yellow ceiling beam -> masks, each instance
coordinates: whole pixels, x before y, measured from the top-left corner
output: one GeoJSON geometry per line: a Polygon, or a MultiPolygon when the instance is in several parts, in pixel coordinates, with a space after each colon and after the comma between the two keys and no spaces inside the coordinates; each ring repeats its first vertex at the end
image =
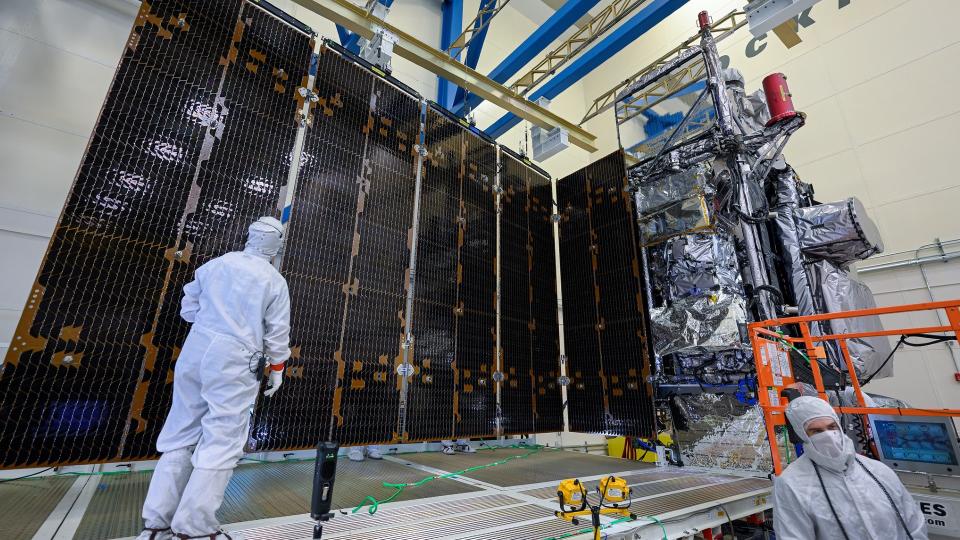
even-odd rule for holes
{"type": "Polygon", "coordinates": [[[597,149],[595,145],[596,137],[576,124],[566,120],[452,58],[446,53],[424,43],[411,35],[368,13],[364,9],[345,0],[292,0],[297,4],[369,40],[380,27],[395,36],[394,53],[433,73],[438,75],[469,91],[534,124],[547,129],[559,127],[568,131],[570,142],[583,149],[594,153],[597,149]]]}

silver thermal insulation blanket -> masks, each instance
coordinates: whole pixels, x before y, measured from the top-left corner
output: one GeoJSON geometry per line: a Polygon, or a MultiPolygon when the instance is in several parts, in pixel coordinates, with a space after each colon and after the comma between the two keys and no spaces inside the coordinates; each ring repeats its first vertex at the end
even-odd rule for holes
{"type": "Polygon", "coordinates": [[[744,405],[731,395],[703,394],[680,397],[688,416],[689,430],[676,432],[684,464],[689,466],[756,471],[768,471],[772,469],[769,447],[760,407],[744,405]]]}
{"type": "Polygon", "coordinates": [[[746,94],[744,77],[740,71],[734,68],[726,68],[723,73],[726,84],[727,94],[735,110],[734,121],[742,135],[746,135],[763,129],[766,123],[770,118],[769,112],[764,91],[760,89],[751,94],[746,94]]]}
{"type": "Polygon", "coordinates": [[[715,352],[748,347],[741,340],[738,323],[746,320],[745,300],[742,296],[721,291],[712,294],[680,299],[666,307],[652,309],[651,322],[654,338],[654,351],[660,355],[681,352],[693,354],[715,352]]]}
{"type": "Polygon", "coordinates": [[[708,189],[708,168],[702,165],[677,172],[640,185],[637,192],[637,208],[641,216],[645,216],[664,207],[691,197],[708,189]]]}
{"type": "Polygon", "coordinates": [[[868,216],[862,204],[855,196],[842,201],[817,205],[798,209],[800,240],[802,251],[811,258],[825,259],[840,265],[863,259],[883,251],[883,244],[878,228],[868,216]]]}
{"type": "MultiPolygon", "coordinates": [[[[790,280],[790,284],[799,315],[812,315],[818,313],[814,296],[804,264],[804,256],[801,249],[800,234],[798,223],[798,207],[800,203],[796,176],[790,168],[778,173],[776,186],[777,192],[776,214],[775,223],[779,233],[777,237],[780,243],[784,256],[781,263],[790,280]]],[[[819,323],[812,323],[811,327],[816,332],[820,327],[819,323]]]]}
{"type": "Polygon", "coordinates": [[[643,183],[639,186],[636,196],[637,209],[640,215],[639,222],[643,245],[650,245],[684,233],[708,228],[711,224],[708,203],[713,194],[713,188],[709,183],[708,168],[702,164],[698,166],[643,183]]]}
{"type": "MultiPolygon", "coordinates": [[[[807,266],[808,275],[820,298],[823,312],[828,313],[875,308],[876,304],[872,292],[868,286],[856,280],[843,268],[829,261],[818,261],[807,266]]],[[[848,340],[848,349],[855,369],[859,376],[869,376],[877,370],[891,352],[891,346],[886,336],[858,338],[848,340]]],[[[884,329],[878,316],[835,319],[830,321],[829,330],[830,334],[839,334],[876,331],[884,329]]],[[[889,362],[875,377],[880,378],[893,376],[893,363],[889,362]]],[[[847,370],[843,359],[839,356],[830,359],[843,371],[847,370]]],[[[827,347],[835,356],[839,354],[839,350],[836,346],[827,347]]]]}
{"type": "Polygon", "coordinates": [[[693,234],[672,239],[666,245],[669,257],[668,273],[671,297],[677,299],[692,296],[700,296],[721,290],[732,291],[740,291],[740,274],[733,242],[728,236],[719,234],[693,234]]]}
{"type": "Polygon", "coordinates": [[[709,229],[711,224],[707,197],[702,193],[697,193],[691,197],[675,202],[644,216],[639,219],[639,225],[642,245],[647,246],[656,244],[672,237],[687,233],[709,229]]]}

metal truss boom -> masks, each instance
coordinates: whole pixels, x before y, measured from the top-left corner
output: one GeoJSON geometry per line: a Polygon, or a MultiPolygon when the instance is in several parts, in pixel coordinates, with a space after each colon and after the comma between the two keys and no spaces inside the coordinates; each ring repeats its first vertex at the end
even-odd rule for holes
{"type": "Polygon", "coordinates": [[[449,46],[446,52],[455,58],[459,58],[459,55],[468,47],[475,37],[481,35],[496,15],[508,4],[510,0],[495,0],[484,2],[482,1],[475,18],[465,26],[463,31],[449,46]]]}
{"type": "MultiPolygon", "coordinates": [[[[597,116],[614,106],[618,97],[628,92],[632,88],[637,87],[636,83],[650,74],[673,61],[677,55],[682,54],[689,49],[701,38],[698,34],[687,39],[677,47],[662,56],[652,63],[595,99],[580,122],[580,125],[597,116]]],[[[710,24],[710,31],[717,34],[716,41],[723,39],[748,23],[743,11],[733,11],[710,24]]],[[[679,90],[681,86],[675,86],[673,90],[679,90]]]]}
{"type": "Polygon", "coordinates": [[[590,44],[622,20],[631,12],[647,0],[615,0],[588,23],[544,57],[539,63],[517,79],[511,86],[512,90],[522,95],[526,95],[529,91],[582,51],[590,44]]]}

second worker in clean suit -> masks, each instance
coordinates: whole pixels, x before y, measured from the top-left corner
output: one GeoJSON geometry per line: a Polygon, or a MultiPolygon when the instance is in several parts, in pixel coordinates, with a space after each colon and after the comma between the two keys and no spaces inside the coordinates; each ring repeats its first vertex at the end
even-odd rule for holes
{"type": "Polygon", "coordinates": [[[194,280],[184,287],[180,316],[193,324],[175,366],[172,406],[157,442],[157,449],[162,454],[153,474],[143,510],[145,529],[137,539],[203,538],[212,540],[231,537],[221,530],[215,515],[223,500],[224,492],[243,451],[247,436],[251,409],[261,382],[257,377],[257,364],[262,355],[269,361],[270,387],[263,395],[272,396],[281,386],[284,364],[290,355],[289,336],[290,301],[286,281],[270,263],[282,244],[283,227],[276,218],[264,217],[250,225],[245,249],[241,252],[232,252],[207,262],[196,270],[194,280]]]}
{"type": "Polygon", "coordinates": [[[773,497],[774,525],[777,540],[859,540],[864,539],[927,540],[926,524],[919,507],[893,470],[881,462],[856,454],[852,440],[840,430],[839,419],[832,406],[820,398],[804,396],[790,401],[784,413],[803,443],[804,454],[791,464],[775,481],[773,497]]]}

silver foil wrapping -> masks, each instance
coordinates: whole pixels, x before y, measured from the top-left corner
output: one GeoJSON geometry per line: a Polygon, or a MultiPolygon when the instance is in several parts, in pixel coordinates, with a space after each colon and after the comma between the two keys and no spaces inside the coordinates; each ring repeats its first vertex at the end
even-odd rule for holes
{"type": "MultiPolygon", "coordinates": [[[[818,261],[807,266],[810,281],[816,289],[822,303],[823,312],[828,313],[875,308],[876,306],[872,292],[868,286],[856,280],[843,268],[829,261],[818,261]]],[[[878,337],[856,338],[847,341],[851,359],[859,376],[864,377],[869,376],[878,370],[891,351],[890,343],[884,335],[878,337]]],[[[836,319],[830,321],[830,334],[838,334],[878,331],[883,329],[879,316],[864,317],[836,319]]],[[[833,353],[831,359],[840,370],[847,371],[844,361],[839,355],[837,346],[827,348],[833,353]]],[[[876,378],[893,376],[893,363],[889,362],[877,373],[876,378]]]]}
{"type": "Polygon", "coordinates": [[[653,332],[655,352],[660,355],[681,352],[692,354],[715,352],[749,347],[741,341],[739,323],[746,320],[745,302],[742,296],[719,291],[713,294],[679,299],[668,306],[653,309],[651,315],[651,324],[653,332]]]}
{"type": "Polygon", "coordinates": [[[708,189],[708,169],[701,165],[672,174],[641,184],[638,189],[636,199],[638,212],[644,216],[704,192],[708,189]]]}
{"type": "Polygon", "coordinates": [[[746,135],[763,129],[770,117],[765,95],[762,88],[751,94],[746,94],[744,77],[740,71],[734,68],[726,68],[723,73],[726,84],[727,94],[734,109],[734,123],[742,134],[746,135]]]}
{"type": "Polygon", "coordinates": [[[883,252],[883,244],[877,227],[867,215],[864,207],[858,199],[852,197],[842,201],[797,209],[801,247],[804,253],[813,258],[824,259],[843,265],[883,252]]]}
{"type": "Polygon", "coordinates": [[[688,414],[689,429],[677,434],[682,457],[685,465],[713,468],[759,471],[768,471],[772,469],[769,447],[760,407],[744,405],[731,395],[706,394],[681,396],[682,401],[688,414]]]}
{"type": "Polygon", "coordinates": [[[697,193],[690,197],[673,203],[643,216],[639,220],[639,226],[642,245],[647,246],[652,245],[682,234],[709,229],[711,224],[708,202],[705,193],[697,193]]]}
{"type": "Polygon", "coordinates": [[[812,291],[804,265],[804,259],[801,249],[796,210],[799,205],[800,199],[797,191],[796,177],[792,170],[788,169],[777,175],[777,209],[775,222],[779,233],[778,239],[785,255],[781,263],[789,278],[799,315],[811,315],[816,313],[815,304],[812,291]]]}
{"type": "Polygon", "coordinates": [[[669,256],[668,276],[671,298],[677,299],[692,296],[700,296],[721,290],[732,291],[740,291],[740,275],[733,242],[728,236],[720,234],[693,234],[671,239],[665,247],[669,256]]]}

